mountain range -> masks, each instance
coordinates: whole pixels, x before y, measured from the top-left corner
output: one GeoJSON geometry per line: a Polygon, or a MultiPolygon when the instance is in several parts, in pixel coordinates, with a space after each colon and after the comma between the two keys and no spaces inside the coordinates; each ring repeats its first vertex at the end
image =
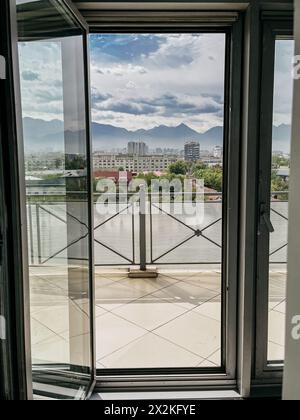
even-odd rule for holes
{"type": "MultiPolygon", "coordinates": [[[[203,150],[211,149],[215,146],[223,144],[223,127],[219,126],[214,127],[203,133],[199,133],[185,124],[181,124],[175,127],[161,125],[148,130],[142,129],[132,131],[111,125],[93,122],[92,127],[93,149],[107,151],[113,149],[122,148],[126,147],[129,141],[143,141],[152,149],[157,147],[166,148],[182,149],[186,141],[196,140],[200,142],[201,148],[203,150]]],[[[60,151],[64,150],[64,126],[63,122],[58,120],[46,121],[39,119],[34,119],[26,117],[23,121],[26,153],[29,153],[48,150],[56,151],[60,151]]],[[[289,141],[291,134],[291,129],[290,125],[283,125],[273,127],[273,149],[289,153],[289,141]]],[[[68,153],[78,153],[78,144],[82,143],[83,132],[70,132],[66,132],[69,139],[68,153]]]]}

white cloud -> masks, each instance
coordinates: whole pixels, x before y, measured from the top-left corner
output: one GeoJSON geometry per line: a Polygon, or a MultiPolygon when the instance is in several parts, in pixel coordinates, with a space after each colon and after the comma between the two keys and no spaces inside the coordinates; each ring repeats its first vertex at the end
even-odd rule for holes
{"type": "MultiPolygon", "coordinates": [[[[130,129],[149,128],[159,124],[176,125],[184,122],[199,131],[204,131],[213,126],[223,124],[223,117],[220,107],[222,103],[224,86],[225,38],[224,34],[167,34],[147,35],[132,35],[130,49],[126,42],[125,35],[101,37],[101,44],[96,53],[92,52],[91,73],[95,105],[92,111],[94,121],[123,126],[130,129]],[[171,98],[169,105],[159,103],[166,94],[171,98]],[[107,52],[114,48],[114,44],[117,49],[116,54],[108,56],[107,52]],[[106,51],[101,54],[101,45],[107,45],[106,51]],[[136,52],[134,42],[138,42],[138,48],[136,52]],[[210,107],[212,112],[205,112],[210,107]]],[[[22,102],[24,115],[47,120],[63,118],[62,60],[60,41],[20,42],[20,70],[22,81],[22,102]]],[[[292,94],[291,62],[293,53],[293,41],[277,41],[274,107],[274,121],[276,125],[283,123],[289,124],[291,120],[292,94]]]]}
{"type": "Polygon", "coordinates": [[[47,120],[58,119],[63,119],[63,100],[62,77],[62,67],[61,50],[59,42],[54,42],[41,41],[37,42],[19,43],[20,71],[22,79],[21,84],[22,105],[23,117],[39,118],[47,120]]]}
{"type": "Polygon", "coordinates": [[[179,106],[175,111],[171,105],[168,113],[158,109],[156,113],[149,112],[138,116],[132,107],[128,107],[129,113],[118,112],[120,103],[128,103],[135,104],[142,99],[146,99],[149,103],[167,94],[177,96],[179,104],[189,102],[197,107],[213,105],[215,95],[220,96],[222,101],[224,88],[225,34],[209,34],[197,35],[189,34],[169,35],[157,35],[159,39],[157,51],[146,54],[142,54],[132,63],[118,63],[118,58],[113,61],[111,56],[108,61],[106,55],[98,52],[93,56],[92,75],[92,84],[100,93],[109,93],[112,97],[109,102],[103,104],[104,109],[102,113],[98,106],[93,109],[93,119],[100,123],[104,119],[115,125],[121,125],[129,129],[148,128],[159,124],[176,125],[183,122],[202,132],[215,125],[222,125],[223,119],[219,111],[214,114],[210,113],[200,112],[198,116],[182,107],[182,113],[179,106]],[[111,103],[111,112],[115,107],[115,112],[111,113],[111,121],[106,113],[109,109],[111,103]],[[116,78],[116,74],[123,75],[116,78]],[[129,86],[133,90],[129,93],[129,86]]]}
{"type": "Polygon", "coordinates": [[[274,125],[285,124],[291,124],[292,114],[293,79],[292,76],[292,61],[294,53],[294,41],[290,40],[278,40],[276,43],[275,72],[274,91],[274,125]]]}

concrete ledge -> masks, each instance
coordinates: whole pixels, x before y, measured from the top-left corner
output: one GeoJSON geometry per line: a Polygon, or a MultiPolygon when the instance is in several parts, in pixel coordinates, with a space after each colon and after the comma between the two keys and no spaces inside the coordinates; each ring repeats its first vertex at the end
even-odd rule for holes
{"type": "Polygon", "coordinates": [[[129,269],[128,276],[130,278],[157,278],[158,276],[158,272],[156,267],[150,267],[152,268],[147,268],[147,270],[145,271],[140,270],[139,268],[135,268],[129,269]]]}

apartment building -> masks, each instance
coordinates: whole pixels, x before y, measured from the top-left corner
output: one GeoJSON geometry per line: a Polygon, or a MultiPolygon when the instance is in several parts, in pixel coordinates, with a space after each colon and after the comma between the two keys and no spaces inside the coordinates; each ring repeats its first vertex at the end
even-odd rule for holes
{"type": "Polygon", "coordinates": [[[193,141],[185,143],[184,149],[185,159],[186,161],[195,162],[199,160],[200,158],[200,143],[195,141],[193,141]]]}
{"type": "Polygon", "coordinates": [[[159,171],[163,172],[168,170],[169,166],[179,160],[177,156],[161,155],[151,155],[141,156],[106,154],[94,154],[93,159],[94,169],[96,170],[100,169],[113,170],[117,170],[121,168],[127,171],[136,172],[150,172],[159,171]]]}

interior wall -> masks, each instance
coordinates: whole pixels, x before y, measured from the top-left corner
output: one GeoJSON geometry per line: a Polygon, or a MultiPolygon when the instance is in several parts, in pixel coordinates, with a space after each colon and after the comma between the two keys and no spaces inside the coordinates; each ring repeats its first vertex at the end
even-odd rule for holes
{"type": "MultiPolygon", "coordinates": [[[[286,358],[284,380],[284,400],[300,400],[300,288],[299,265],[300,239],[300,145],[300,121],[299,117],[300,111],[300,64],[295,69],[296,76],[294,84],[294,98],[293,121],[292,144],[291,164],[290,195],[289,228],[288,274],[287,307],[286,354],[286,358]]],[[[295,36],[296,46],[295,55],[298,56],[297,62],[300,63],[300,1],[296,0],[295,5],[296,9],[295,18],[295,36]]]]}

